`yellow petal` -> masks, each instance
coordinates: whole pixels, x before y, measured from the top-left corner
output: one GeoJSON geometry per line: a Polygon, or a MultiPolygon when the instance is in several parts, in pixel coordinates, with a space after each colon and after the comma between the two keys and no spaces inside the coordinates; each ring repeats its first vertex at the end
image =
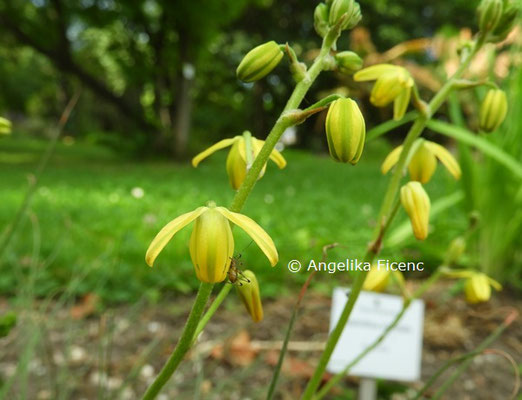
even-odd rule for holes
{"type": "Polygon", "coordinates": [[[194,157],[192,160],[192,166],[197,167],[200,162],[205,158],[217,151],[233,144],[238,138],[238,136],[235,136],[237,137],[222,140],[208,148],[194,157]]]}
{"type": "Polygon", "coordinates": [[[251,316],[254,322],[260,322],[263,318],[263,311],[258,281],[254,273],[250,270],[246,270],[242,273],[245,279],[245,282],[241,282],[241,285],[237,286],[236,287],[240,298],[244,304],[248,312],[251,316]]]}
{"type": "Polygon", "coordinates": [[[280,152],[274,149],[271,153],[269,157],[280,169],[282,169],[286,167],[287,163],[285,159],[280,152]]]}
{"type": "Polygon", "coordinates": [[[362,81],[375,80],[379,78],[383,74],[395,70],[400,67],[390,64],[377,64],[379,65],[374,65],[363,69],[355,73],[353,77],[355,81],[362,81]]]}
{"type": "Polygon", "coordinates": [[[411,88],[409,87],[402,90],[400,94],[395,98],[394,103],[394,115],[393,120],[400,120],[404,115],[406,111],[410,101],[411,93],[411,88]]]}
{"type": "Polygon", "coordinates": [[[502,290],[502,285],[497,281],[493,279],[488,276],[487,277],[488,281],[491,286],[496,290],[498,291],[502,290]]]}
{"type": "Polygon", "coordinates": [[[277,250],[271,237],[252,219],[242,214],[229,211],[229,210],[223,207],[217,207],[216,209],[232,222],[240,227],[253,239],[269,260],[272,266],[276,265],[278,261],[278,255],[277,250]]]}
{"type": "Polygon", "coordinates": [[[437,164],[436,159],[432,152],[425,146],[425,139],[418,139],[421,143],[416,150],[408,164],[408,168],[410,175],[410,180],[417,181],[423,183],[427,183],[433,175],[436,169],[437,164]]]}
{"type": "Polygon", "coordinates": [[[373,266],[372,267],[367,275],[363,285],[363,290],[381,292],[385,290],[389,282],[390,271],[373,266]]]}
{"type": "Polygon", "coordinates": [[[229,180],[231,185],[234,190],[238,190],[244,180],[246,176],[247,170],[247,166],[244,157],[241,156],[241,146],[245,143],[238,139],[232,146],[227,157],[226,164],[226,169],[229,180]]]}
{"type": "Polygon", "coordinates": [[[165,246],[171,239],[175,233],[176,233],[195,219],[208,209],[206,207],[200,207],[195,210],[181,215],[176,218],[163,227],[150,244],[145,257],[147,264],[152,267],[156,258],[165,246]]]}
{"type": "Polygon", "coordinates": [[[434,142],[426,141],[425,145],[439,160],[455,178],[455,179],[459,179],[461,175],[461,171],[460,167],[458,163],[451,153],[442,146],[434,142]]]}
{"type": "Polygon", "coordinates": [[[385,174],[398,162],[403,146],[401,145],[394,149],[388,154],[383,163],[381,167],[381,171],[384,175],[385,174]]]}

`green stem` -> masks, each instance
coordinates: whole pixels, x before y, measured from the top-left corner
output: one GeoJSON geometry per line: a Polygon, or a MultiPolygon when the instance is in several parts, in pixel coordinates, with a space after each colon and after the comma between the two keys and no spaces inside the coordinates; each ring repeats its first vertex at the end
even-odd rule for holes
{"type": "Polygon", "coordinates": [[[199,289],[191,311],[187,320],[181,336],[173,352],[164,366],[144,395],[142,400],[150,400],[155,398],[170,378],[190,348],[194,337],[194,332],[196,331],[198,324],[214,285],[209,283],[202,282],[199,289]]]}
{"type": "MultiPolygon", "coordinates": [[[[394,208],[404,169],[410,151],[415,141],[425,128],[427,122],[441,106],[453,88],[454,81],[459,78],[469,65],[473,57],[482,45],[483,38],[479,37],[473,48],[462,62],[453,76],[449,79],[432,99],[428,106],[427,116],[419,114],[410,129],[403,144],[403,148],[387,189],[379,214],[378,221],[374,234],[374,239],[371,243],[370,248],[364,259],[365,262],[372,262],[375,255],[379,252],[386,226],[389,226],[394,214],[394,208]]],[[[329,360],[352,311],[365,279],[367,272],[360,272],[355,279],[350,296],[334,329],[330,335],[315,371],[306,388],[302,400],[311,400],[318,387],[329,360]]]]}
{"type": "Polygon", "coordinates": [[[194,335],[194,342],[203,330],[206,325],[212,317],[226,297],[234,285],[225,283],[219,293],[214,300],[209,308],[203,316],[199,322],[194,335]]]}
{"type": "Polygon", "coordinates": [[[290,125],[288,121],[283,117],[285,113],[298,108],[304,97],[317,77],[323,69],[325,60],[328,55],[333,44],[337,39],[339,32],[332,31],[333,33],[326,35],[323,41],[321,49],[319,54],[310,68],[307,72],[306,77],[297,84],[292,94],[287,102],[281,115],[273,127],[266,139],[264,144],[252,165],[237,193],[233,200],[230,210],[234,212],[240,212],[256,182],[262,169],[283,133],[290,125]]]}
{"type": "MultiPolygon", "coordinates": [[[[240,212],[244,205],[258,178],[261,171],[284,131],[291,125],[284,117],[285,112],[298,108],[307,92],[324,67],[325,60],[340,33],[340,25],[331,29],[325,37],[319,54],[308,71],[306,77],[297,84],[282,113],[270,132],[263,146],[258,154],[236,194],[229,209],[234,212],[240,212]]],[[[215,311],[206,318],[200,322],[201,316],[213,286],[208,284],[202,283],[198,291],[194,305],[181,337],[172,354],[160,373],[144,395],[143,400],[154,399],[172,375],[189,349],[194,339],[194,333],[197,331],[201,332],[215,311]]],[[[224,287],[218,296],[221,303],[229,292],[224,287]]],[[[219,307],[219,302],[215,308],[219,307]]]]}
{"type": "Polygon", "coordinates": [[[411,296],[404,303],[400,311],[393,320],[376,340],[368,346],[356,357],[340,372],[338,373],[328,381],[314,397],[314,400],[318,400],[322,398],[342,379],[343,379],[354,366],[369,353],[379,345],[384,339],[395,327],[400,321],[402,317],[409,307],[412,301],[413,300],[419,297],[435,283],[441,275],[441,268],[438,268],[411,296]]]}

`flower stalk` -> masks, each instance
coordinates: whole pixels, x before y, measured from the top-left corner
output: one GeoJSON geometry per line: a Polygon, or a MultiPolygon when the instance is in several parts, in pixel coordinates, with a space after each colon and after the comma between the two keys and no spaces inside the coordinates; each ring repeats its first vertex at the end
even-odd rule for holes
{"type": "MultiPolygon", "coordinates": [[[[395,214],[394,210],[404,169],[413,145],[424,129],[428,121],[441,106],[454,88],[456,82],[467,68],[475,55],[484,42],[484,37],[480,32],[472,49],[468,52],[455,73],[443,86],[428,104],[428,115],[418,114],[405,139],[402,151],[390,181],[381,206],[373,239],[363,261],[371,263],[380,250],[381,245],[384,234],[395,214]]],[[[365,279],[368,272],[363,270],[356,275],[348,300],[335,327],[329,337],[316,369],[305,390],[302,399],[307,400],[312,399],[319,385],[329,360],[347,322],[362,288],[365,279]]]]}

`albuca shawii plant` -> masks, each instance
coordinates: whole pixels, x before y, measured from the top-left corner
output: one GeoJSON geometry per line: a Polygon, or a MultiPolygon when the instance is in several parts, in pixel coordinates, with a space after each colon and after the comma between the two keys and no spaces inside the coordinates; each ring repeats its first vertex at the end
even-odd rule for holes
{"type": "MultiPolygon", "coordinates": [[[[240,213],[257,180],[264,176],[269,158],[280,168],[284,168],[287,162],[275,148],[285,129],[302,122],[314,114],[327,109],[325,132],[330,155],[337,162],[355,165],[364,155],[366,132],[364,117],[355,99],[331,94],[306,109],[299,108],[304,97],[321,72],[334,69],[346,74],[353,74],[356,82],[374,81],[369,101],[376,107],[387,107],[393,102],[393,118],[400,122],[410,106],[417,110],[416,116],[403,143],[388,155],[382,165],[382,173],[392,172],[381,206],[375,231],[363,259],[370,264],[381,250],[384,237],[401,204],[410,220],[414,236],[419,240],[429,238],[430,198],[423,186],[433,176],[438,159],[456,180],[460,178],[461,170],[455,158],[441,145],[421,138],[424,128],[452,91],[483,85],[491,87],[480,108],[480,130],[492,133],[503,121],[508,106],[505,94],[494,82],[476,82],[462,78],[473,58],[485,43],[504,40],[516,20],[516,7],[508,0],[483,0],[478,10],[479,30],[472,41],[462,46],[460,66],[429,102],[421,99],[414,79],[406,68],[390,64],[371,65],[362,69],[362,59],[353,51],[337,49],[337,41],[342,32],[356,26],[362,18],[360,6],[353,0],[329,0],[316,6],[313,18],[316,32],[322,39],[320,51],[310,66],[298,60],[292,46],[271,41],[259,45],[246,54],[236,70],[237,77],[244,82],[254,82],[265,77],[286,57],[296,86],[265,140],[254,138],[247,129],[242,135],[222,140],[196,156],[192,162],[194,167],[215,151],[230,147],[226,163],[226,170],[235,195],[229,207],[218,207],[213,201],[173,219],[154,238],[146,254],[146,263],[151,266],[162,250],[179,230],[193,222],[193,228],[187,253],[191,258],[200,287],[178,343],[162,370],[145,393],[144,399],[154,399],[177,368],[192,345],[234,285],[247,311],[255,323],[264,319],[260,292],[263,282],[258,281],[254,271],[240,271],[234,257],[233,223],[243,229],[261,249],[273,267],[279,262],[276,246],[268,234],[252,219],[240,213]],[[225,284],[206,313],[205,307],[215,284],[224,281],[231,284],[225,284]],[[406,168],[409,172],[409,180],[402,182],[406,168]]],[[[370,272],[363,271],[356,274],[348,301],[328,339],[315,371],[303,393],[303,399],[320,398],[341,378],[336,375],[321,391],[317,392],[325,368],[346,324],[361,290],[384,290],[392,279],[404,291],[403,275],[377,271],[373,267],[370,272]]],[[[491,288],[500,289],[500,285],[485,275],[471,271],[451,270],[450,265],[462,251],[466,241],[460,240],[450,246],[446,265],[438,269],[420,290],[405,299],[404,309],[385,333],[397,323],[412,299],[420,295],[440,276],[466,279],[465,295],[472,303],[489,300],[491,288]]],[[[272,397],[277,382],[278,366],[269,389],[268,399],[272,397]]],[[[371,348],[374,344],[360,354],[362,358],[371,348]]]]}

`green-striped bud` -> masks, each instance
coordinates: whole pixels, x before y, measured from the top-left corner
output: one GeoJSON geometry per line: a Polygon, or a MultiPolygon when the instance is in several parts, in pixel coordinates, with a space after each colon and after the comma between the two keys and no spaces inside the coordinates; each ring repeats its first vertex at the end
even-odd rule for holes
{"type": "Polygon", "coordinates": [[[319,36],[324,37],[327,33],[329,28],[328,19],[328,11],[329,13],[328,7],[325,3],[321,3],[314,9],[314,27],[319,36]]]}
{"type": "Polygon", "coordinates": [[[499,89],[490,89],[486,95],[481,105],[479,115],[479,125],[481,130],[488,133],[495,131],[501,124],[506,117],[508,105],[507,104],[507,98],[505,92],[499,89]]]}
{"type": "Polygon", "coordinates": [[[448,264],[452,264],[458,261],[466,249],[466,240],[462,237],[460,236],[454,239],[453,239],[448,248],[447,257],[446,257],[448,264]]]}
{"type": "Polygon", "coordinates": [[[236,74],[239,79],[245,82],[251,82],[256,81],[266,76],[276,67],[283,57],[283,53],[278,44],[274,41],[271,41],[258,46],[248,52],[241,62],[236,71],[236,74]]]}
{"type": "Polygon", "coordinates": [[[503,13],[503,5],[502,0],[482,0],[481,4],[480,4],[478,9],[479,27],[480,30],[485,33],[493,31],[497,26],[503,13]]]}
{"type": "Polygon", "coordinates": [[[340,72],[347,74],[352,74],[362,68],[363,61],[355,52],[349,51],[338,52],[334,57],[338,68],[340,72]]]}
{"type": "Polygon", "coordinates": [[[1,117],[0,118],[0,134],[6,134],[6,135],[11,133],[11,128],[12,124],[11,123],[8,119],[1,117]]]}
{"type": "Polygon", "coordinates": [[[342,17],[346,14],[346,16],[341,26],[341,30],[353,28],[361,19],[360,5],[353,0],[334,0],[331,5],[329,13],[329,22],[330,26],[336,25],[342,17]]]}
{"type": "Polygon", "coordinates": [[[246,308],[251,317],[254,322],[260,322],[263,318],[263,311],[259,287],[257,279],[254,273],[249,270],[243,271],[243,278],[240,285],[236,285],[239,296],[246,308]]]}
{"type": "Polygon", "coordinates": [[[493,42],[499,42],[504,40],[513,29],[517,20],[519,9],[512,2],[508,1],[504,1],[503,13],[495,29],[492,31],[490,40],[493,42]]]}
{"type": "Polygon", "coordinates": [[[419,181],[410,181],[400,189],[400,200],[402,205],[409,217],[414,235],[419,240],[424,240],[428,235],[428,229],[430,209],[430,200],[426,192],[419,181]]]}
{"type": "Polygon", "coordinates": [[[329,151],[332,158],[339,162],[350,163],[354,165],[359,161],[362,153],[365,141],[365,122],[360,110],[356,102],[348,98],[343,98],[334,101],[330,106],[327,114],[326,123],[326,132],[329,151]]]}

